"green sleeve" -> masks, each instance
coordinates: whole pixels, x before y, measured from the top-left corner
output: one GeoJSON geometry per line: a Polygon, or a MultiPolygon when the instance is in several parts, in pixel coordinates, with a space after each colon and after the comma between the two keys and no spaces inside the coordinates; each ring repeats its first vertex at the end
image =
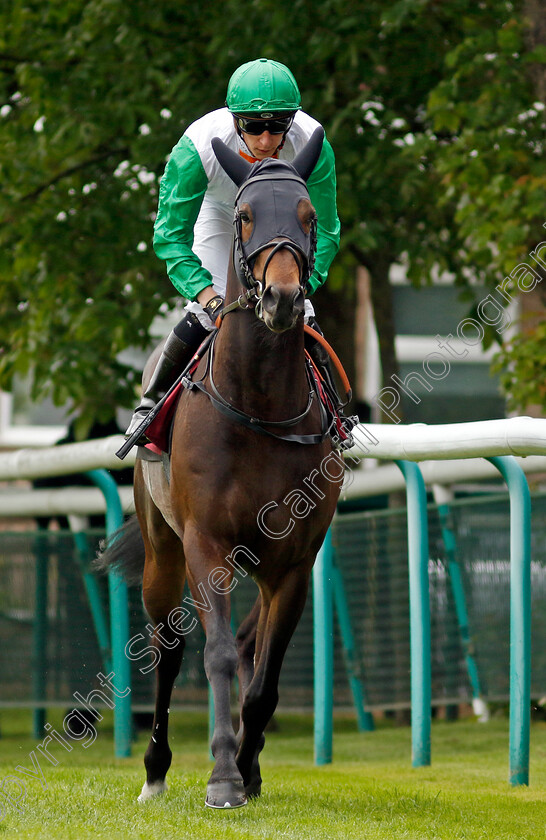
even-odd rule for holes
{"type": "Polygon", "coordinates": [[[212,283],[211,274],[203,266],[200,260],[192,250],[194,237],[194,228],[208,184],[208,180],[199,155],[191,140],[184,135],[172,151],[160,184],[158,211],[155,223],[153,244],[155,252],[159,258],[165,260],[169,278],[175,287],[184,297],[193,301],[201,290],[212,283]]]}
{"type": "Polygon", "coordinates": [[[317,250],[314,270],[310,280],[311,294],[325,282],[329,268],[339,248],[340,232],[340,222],[337,214],[336,197],[336,181],[334,152],[329,142],[325,138],[319,160],[308,181],[309,194],[318,216],[317,250]]]}

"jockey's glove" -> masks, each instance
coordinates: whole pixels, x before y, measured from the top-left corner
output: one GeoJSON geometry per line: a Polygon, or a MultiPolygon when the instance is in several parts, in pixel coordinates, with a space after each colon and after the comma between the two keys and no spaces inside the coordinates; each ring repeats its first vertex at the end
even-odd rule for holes
{"type": "Polygon", "coordinates": [[[224,298],[220,295],[216,295],[203,307],[204,311],[209,317],[214,326],[219,313],[224,305],[224,298]]]}

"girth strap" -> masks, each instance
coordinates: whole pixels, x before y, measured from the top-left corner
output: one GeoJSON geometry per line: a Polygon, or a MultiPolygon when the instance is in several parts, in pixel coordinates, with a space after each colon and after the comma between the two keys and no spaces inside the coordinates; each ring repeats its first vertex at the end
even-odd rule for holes
{"type": "Polygon", "coordinates": [[[308,402],[304,411],[296,417],[281,421],[269,421],[253,417],[231,406],[220,394],[213,380],[212,370],[215,342],[218,333],[216,332],[211,340],[207,362],[207,371],[212,393],[205,387],[203,379],[195,382],[188,376],[183,376],[181,381],[184,388],[188,390],[198,390],[205,394],[215,407],[219,411],[234,421],[263,435],[286,441],[308,445],[322,443],[330,433],[334,421],[329,422],[326,411],[320,400],[319,404],[321,416],[321,432],[313,435],[280,435],[269,430],[266,426],[287,428],[295,425],[307,416],[313,404],[316,395],[309,370],[306,365],[306,372],[310,386],[308,402]]]}

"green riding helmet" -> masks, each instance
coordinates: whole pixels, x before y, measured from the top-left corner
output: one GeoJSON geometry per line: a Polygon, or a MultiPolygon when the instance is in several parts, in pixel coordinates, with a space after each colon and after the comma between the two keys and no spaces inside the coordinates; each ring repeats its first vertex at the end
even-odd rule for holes
{"type": "Polygon", "coordinates": [[[290,70],[284,64],[265,58],[261,58],[242,65],[234,72],[229,81],[227,91],[226,104],[230,112],[237,114],[252,114],[258,117],[266,118],[273,115],[292,113],[301,108],[301,96],[295,79],[290,70]]]}

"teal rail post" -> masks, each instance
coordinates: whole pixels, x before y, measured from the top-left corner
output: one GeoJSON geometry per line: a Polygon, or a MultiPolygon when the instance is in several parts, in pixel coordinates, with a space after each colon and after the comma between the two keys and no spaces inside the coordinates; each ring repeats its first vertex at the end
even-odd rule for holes
{"type": "Polygon", "coordinates": [[[333,727],[333,594],[332,580],[333,554],[331,529],[329,529],[317,557],[313,571],[313,615],[314,637],[314,730],[315,764],[322,765],[332,763],[333,727]]]}
{"type": "MultiPolygon", "coordinates": [[[[437,501],[437,507],[446,555],[451,586],[462,647],[464,652],[467,671],[471,686],[475,711],[479,704],[479,714],[481,720],[488,719],[488,711],[482,695],[479,673],[470,631],[470,626],[462,577],[457,555],[456,539],[451,521],[451,507],[447,501],[437,501]]],[[[444,496],[448,496],[444,491],[444,496]]]]}
{"type": "MultiPolygon", "coordinates": [[[[116,757],[127,757],[131,755],[132,720],[131,715],[131,684],[130,661],[125,654],[125,648],[129,640],[128,588],[124,580],[115,573],[109,572],[110,611],[113,683],[117,691],[114,712],[114,744],[116,757]]],[[[106,507],[106,532],[109,537],[123,524],[123,514],[117,484],[107,471],[100,469],[85,473],[101,491],[105,497],[106,507]]]]}
{"type": "Polygon", "coordinates": [[[487,459],[499,470],[508,487],[510,503],[510,735],[509,758],[509,782],[513,785],[529,785],[530,713],[531,647],[531,511],[530,494],[525,474],[512,456],[496,456],[487,459]]]}
{"type": "MultiPolygon", "coordinates": [[[[39,528],[35,541],[36,566],[35,571],[35,606],[33,624],[32,659],[32,677],[34,702],[43,701],[46,696],[47,674],[47,644],[48,622],[47,612],[48,572],[48,532],[39,528]]],[[[33,735],[36,739],[42,736],[46,719],[46,708],[41,706],[36,706],[33,711],[33,735]]]]}
{"type": "Polygon", "coordinates": [[[374,731],[375,727],[372,714],[365,710],[366,697],[363,682],[358,673],[354,640],[343,579],[340,569],[334,564],[332,569],[333,592],[335,609],[338,620],[347,675],[357,716],[358,731],[374,731]]]}
{"type": "Polygon", "coordinates": [[[431,763],[431,657],[428,555],[427,501],[425,483],[418,465],[412,462],[397,460],[396,463],[403,474],[406,484],[407,506],[410,611],[411,677],[412,764],[415,767],[426,766],[431,763]]]}

